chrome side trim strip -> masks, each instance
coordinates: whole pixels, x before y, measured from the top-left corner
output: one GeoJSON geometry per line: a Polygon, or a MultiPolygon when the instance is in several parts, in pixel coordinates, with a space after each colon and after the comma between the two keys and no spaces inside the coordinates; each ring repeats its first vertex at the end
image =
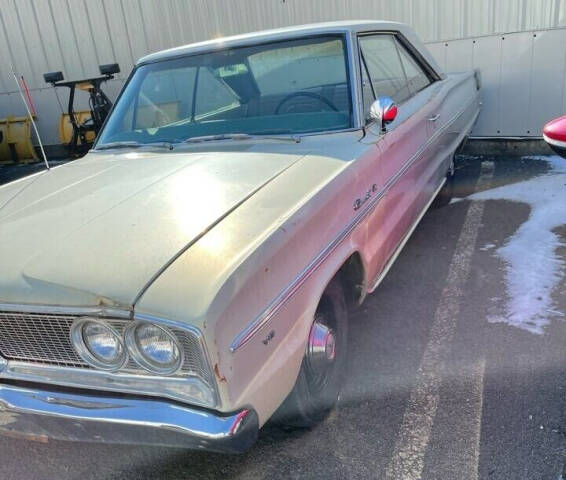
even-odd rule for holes
{"type": "Polygon", "coordinates": [[[322,250],[300,274],[279,293],[266,309],[262,312],[237,335],[231,344],[230,351],[235,352],[251,339],[258,331],[262,329],[318,267],[322,264],[337,247],[374,208],[387,192],[413,164],[428,147],[459,117],[477,100],[474,98],[430,137],[429,141],[422,146],[387,183],[367,204],[345,229],[340,232],[334,240],[322,250]]]}
{"type": "Polygon", "coordinates": [[[386,191],[384,189],[375,196],[349,226],[342,231],[326,248],[322,250],[308,266],[272,301],[270,305],[235,338],[230,347],[231,352],[236,351],[248,341],[263,327],[310,276],[328,257],[337,247],[369,213],[379,200],[384,196],[386,191]]]}
{"type": "Polygon", "coordinates": [[[0,303],[0,312],[14,312],[29,313],[78,316],[91,316],[109,318],[125,318],[127,319],[132,317],[132,311],[127,309],[123,309],[111,307],[71,307],[52,305],[18,304],[10,304],[0,303]]]}

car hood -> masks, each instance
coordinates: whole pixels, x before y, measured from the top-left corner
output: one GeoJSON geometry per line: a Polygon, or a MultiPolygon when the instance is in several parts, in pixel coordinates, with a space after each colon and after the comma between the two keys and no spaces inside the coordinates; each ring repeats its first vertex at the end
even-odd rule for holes
{"type": "Polygon", "coordinates": [[[263,148],[260,152],[252,146],[228,151],[194,151],[186,153],[134,152],[115,154],[92,153],[81,159],[0,188],[0,303],[15,303],[82,306],[92,305],[130,307],[138,295],[169,262],[230,213],[303,156],[304,152],[285,153],[283,148],[263,148]]]}

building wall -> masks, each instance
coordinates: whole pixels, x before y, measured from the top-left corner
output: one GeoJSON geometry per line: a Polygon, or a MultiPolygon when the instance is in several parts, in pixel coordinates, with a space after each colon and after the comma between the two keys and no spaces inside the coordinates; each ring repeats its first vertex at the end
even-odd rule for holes
{"type": "MultiPolygon", "coordinates": [[[[9,66],[25,77],[38,113],[38,123],[46,143],[58,143],[58,119],[66,104],[66,92],[54,89],[43,82],[42,73],[61,69],[67,79],[97,76],[99,64],[118,62],[123,72],[104,89],[111,98],[115,97],[136,60],[149,52],[210,38],[281,26],[331,20],[370,18],[401,21],[412,25],[423,40],[430,43],[435,54],[448,70],[478,65],[484,70],[484,85],[493,92],[501,92],[507,82],[513,81],[513,74],[532,79],[535,66],[551,70],[558,75],[558,68],[548,56],[539,55],[536,62],[522,62],[520,68],[513,64],[512,48],[498,44],[500,36],[486,37],[495,34],[514,32],[529,32],[525,38],[549,29],[566,26],[566,0],[94,0],[0,0],[0,117],[25,113],[9,66]],[[481,47],[468,48],[470,37],[481,37],[481,47]],[[499,45],[498,50],[490,50],[489,41],[499,45]]],[[[499,108],[496,123],[481,119],[477,134],[494,136],[507,135],[534,135],[539,133],[539,126],[530,127],[511,121],[516,118],[517,109],[507,113],[499,108]]],[[[529,41],[539,54],[541,41],[524,40],[518,35],[511,37],[529,52],[529,41]]],[[[530,98],[521,97],[520,101],[530,114],[536,107],[530,98]]],[[[556,103],[547,95],[546,104],[556,107],[556,103]]]]}

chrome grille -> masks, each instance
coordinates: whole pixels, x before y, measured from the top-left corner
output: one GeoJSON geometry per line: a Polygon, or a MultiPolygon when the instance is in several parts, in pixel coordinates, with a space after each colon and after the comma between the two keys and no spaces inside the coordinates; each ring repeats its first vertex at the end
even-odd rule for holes
{"type": "MultiPolygon", "coordinates": [[[[70,340],[70,329],[77,316],[11,312],[0,312],[0,355],[8,360],[30,363],[73,368],[94,369],[75,352],[70,340]]],[[[195,375],[204,380],[208,380],[206,362],[203,356],[199,339],[193,333],[177,328],[171,328],[179,340],[184,352],[184,362],[177,375],[195,375]]],[[[130,358],[128,362],[120,372],[132,374],[150,375],[140,367],[130,358]]],[[[104,319],[121,334],[131,320],[104,319]]]]}

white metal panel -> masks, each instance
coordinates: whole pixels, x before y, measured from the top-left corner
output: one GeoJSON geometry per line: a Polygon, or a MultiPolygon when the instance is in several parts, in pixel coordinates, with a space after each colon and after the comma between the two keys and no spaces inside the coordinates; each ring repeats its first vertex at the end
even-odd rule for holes
{"type": "MultiPolygon", "coordinates": [[[[55,144],[59,143],[59,128],[60,110],[56,110],[55,115],[51,116],[43,115],[38,115],[36,121],[38,129],[42,136],[42,141],[51,144],[55,144]]],[[[48,87],[33,91],[33,102],[37,111],[42,112],[50,111],[54,105],[58,106],[58,102],[55,91],[52,87],[48,87]]],[[[25,108],[22,103],[21,99],[18,94],[13,94],[13,102],[21,115],[25,115],[25,108]]]]}
{"type": "Polygon", "coordinates": [[[447,67],[446,69],[447,63],[446,56],[447,50],[445,42],[441,42],[437,43],[427,44],[426,46],[431,53],[434,58],[437,62],[439,66],[444,72],[448,72],[447,67]]]}
{"type": "Polygon", "coordinates": [[[101,2],[85,1],[86,13],[86,17],[80,24],[86,23],[85,28],[90,29],[90,36],[94,44],[96,52],[96,57],[98,64],[106,64],[116,62],[116,55],[113,41],[111,40],[109,27],[105,10],[101,2]]]}
{"type": "Polygon", "coordinates": [[[501,36],[497,35],[449,42],[440,42],[427,45],[433,55],[446,72],[456,72],[474,69],[479,69],[481,73],[482,87],[481,95],[483,103],[478,121],[475,126],[472,134],[476,136],[497,136],[501,135],[499,119],[499,94],[501,74],[501,36]]]}
{"type": "Polygon", "coordinates": [[[462,19],[461,17],[463,10],[462,8],[463,4],[462,0],[437,0],[436,19],[437,26],[435,38],[442,39],[446,38],[447,39],[459,38],[463,36],[462,19]]]}
{"type": "Polygon", "coordinates": [[[501,73],[501,36],[490,36],[486,37],[478,38],[473,46],[474,68],[478,68],[481,72],[482,88],[481,92],[482,104],[480,115],[472,133],[473,135],[482,136],[495,136],[500,134],[499,117],[499,96],[501,73]]]}
{"type": "Polygon", "coordinates": [[[77,38],[75,29],[71,18],[66,0],[50,0],[50,4],[53,12],[53,17],[58,34],[61,47],[61,51],[64,62],[64,74],[66,79],[83,78],[85,74],[83,63],[83,56],[81,55],[79,39],[77,38]]]}
{"type": "MultiPolygon", "coordinates": [[[[115,61],[119,63],[121,68],[122,74],[129,72],[133,66],[135,60],[133,54],[128,30],[125,23],[121,0],[102,0],[97,3],[103,8],[108,26],[110,38],[114,46],[114,50],[116,57],[115,61]]],[[[160,26],[157,21],[155,27],[160,26]]]]}
{"type": "Polygon", "coordinates": [[[500,0],[496,2],[493,2],[494,7],[492,32],[511,32],[520,30],[525,7],[525,0],[500,0]]]}
{"type": "Polygon", "coordinates": [[[474,47],[476,40],[468,39],[463,40],[458,40],[445,43],[446,55],[446,67],[445,71],[450,72],[462,72],[469,71],[474,69],[474,47]]]}
{"type": "Polygon", "coordinates": [[[72,33],[76,40],[82,68],[84,76],[89,77],[99,76],[98,68],[99,62],[98,54],[96,50],[96,43],[97,39],[93,36],[90,26],[88,11],[86,7],[86,3],[82,0],[67,0],[69,7],[69,14],[71,19],[72,29],[72,33]]]}
{"type": "Polygon", "coordinates": [[[530,32],[502,36],[501,69],[501,74],[499,96],[500,101],[499,108],[499,126],[500,134],[504,136],[516,136],[527,135],[528,106],[529,102],[532,67],[532,58],[533,36],[530,32]]]}
{"type": "Polygon", "coordinates": [[[9,91],[15,90],[15,83],[11,78],[10,65],[16,70],[16,72],[24,74],[28,80],[35,76],[31,64],[30,57],[24,34],[20,26],[19,13],[13,0],[2,0],[0,3],[0,12],[1,26],[4,33],[3,37],[8,43],[8,49],[7,53],[8,63],[1,69],[4,73],[3,77],[9,91]]]}
{"type": "Polygon", "coordinates": [[[171,8],[169,7],[170,1],[164,2],[158,4],[152,0],[140,0],[139,5],[142,18],[142,22],[145,26],[146,39],[147,43],[148,51],[156,51],[165,49],[172,46],[172,42],[166,40],[170,29],[160,28],[162,29],[150,28],[146,28],[153,24],[159,16],[167,16],[170,14],[171,8]]]}
{"type": "Polygon", "coordinates": [[[542,135],[541,127],[550,120],[566,112],[564,103],[565,99],[566,65],[566,30],[552,30],[535,33],[533,49],[531,84],[528,118],[528,134],[542,135]]]}
{"type": "MultiPolygon", "coordinates": [[[[33,18],[34,22],[30,24],[30,29],[36,29],[39,35],[38,43],[33,42],[33,48],[42,52],[45,56],[47,67],[43,73],[54,71],[65,70],[65,68],[59,36],[53,18],[52,10],[50,4],[44,1],[39,2],[32,0],[28,0],[33,11],[33,18]]],[[[42,76],[41,78],[28,79],[33,86],[38,85],[44,85],[42,76]]]]}
{"type": "MultiPolygon", "coordinates": [[[[0,88],[2,89],[2,93],[8,92],[16,88],[10,72],[9,66],[11,65],[12,61],[10,50],[6,47],[9,45],[3,25],[3,19],[1,11],[2,4],[0,2],[0,45],[4,45],[4,48],[0,48],[0,64],[4,66],[0,70],[0,88]]],[[[0,119],[2,115],[2,111],[0,108],[0,119]]],[[[0,100],[2,96],[0,95],[0,100]]]]}
{"type": "Polygon", "coordinates": [[[133,58],[136,59],[144,55],[149,49],[145,32],[146,28],[142,15],[139,2],[136,0],[130,0],[128,1],[122,1],[122,9],[127,31],[127,35],[129,40],[133,58]]]}
{"type": "Polygon", "coordinates": [[[42,86],[41,77],[48,69],[47,59],[40,32],[37,27],[35,15],[32,2],[28,0],[20,0],[15,4],[18,23],[17,25],[18,33],[23,33],[22,37],[25,51],[30,64],[30,71],[25,73],[27,78],[26,82],[30,88],[38,87],[42,86]]]}

